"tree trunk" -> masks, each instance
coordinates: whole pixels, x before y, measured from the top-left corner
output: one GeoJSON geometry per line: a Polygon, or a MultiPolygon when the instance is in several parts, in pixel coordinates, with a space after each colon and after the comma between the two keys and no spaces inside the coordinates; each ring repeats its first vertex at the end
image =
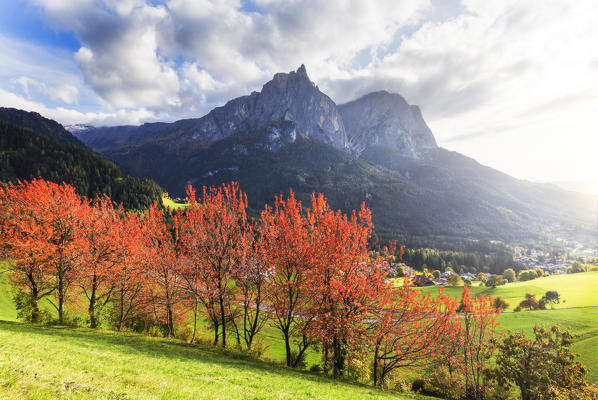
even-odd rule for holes
{"type": "Polygon", "coordinates": [[[214,322],[214,343],[212,344],[216,345],[218,344],[219,334],[218,335],[219,328],[219,324],[216,322],[214,322]]]}
{"type": "Polygon", "coordinates": [[[222,330],[222,347],[225,348],[226,346],[226,315],[225,311],[223,297],[221,293],[219,296],[219,302],[221,318],[222,330]]]}
{"type": "Polygon", "coordinates": [[[345,362],[346,358],[346,350],[343,341],[336,338],[334,338],[333,343],[333,356],[334,360],[333,365],[333,375],[336,377],[340,377],[344,375],[345,362]]]}
{"type": "Polygon", "coordinates": [[[117,329],[119,331],[122,329],[124,321],[124,287],[125,286],[121,285],[120,294],[120,305],[119,303],[120,310],[119,321],[117,329]]]}
{"type": "Polygon", "coordinates": [[[283,335],[285,343],[286,359],[286,365],[290,367],[292,362],[292,356],[291,351],[289,334],[288,329],[284,331],[283,330],[283,335]]]}
{"type": "Polygon", "coordinates": [[[61,326],[64,322],[64,277],[62,272],[58,272],[58,305],[59,323],[61,326]]]}
{"type": "Polygon", "coordinates": [[[198,307],[196,299],[194,302],[193,313],[194,317],[193,328],[193,332],[192,337],[190,342],[193,343],[194,343],[196,334],[197,326],[197,314],[198,310],[197,309],[198,307]]]}
{"type": "Polygon", "coordinates": [[[88,310],[90,321],[90,328],[97,328],[98,324],[96,316],[95,303],[96,305],[96,294],[97,278],[96,274],[94,274],[92,280],[92,285],[91,292],[89,300],[89,305],[88,310]]]}
{"type": "Polygon", "coordinates": [[[373,371],[373,383],[375,387],[378,386],[378,352],[379,350],[377,345],[375,348],[374,356],[373,371]]]}
{"type": "Polygon", "coordinates": [[[31,312],[31,321],[35,323],[36,323],[40,321],[40,312],[39,308],[38,303],[39,292],[37,286],[33,280],[32,279],[31,302],[32,309],[31,312]]]}

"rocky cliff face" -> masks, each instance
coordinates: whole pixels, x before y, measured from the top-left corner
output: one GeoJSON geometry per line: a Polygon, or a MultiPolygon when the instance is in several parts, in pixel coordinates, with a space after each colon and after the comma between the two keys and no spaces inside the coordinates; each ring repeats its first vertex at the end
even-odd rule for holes
{"type": "Polygon", "coordinates": [[[316,139],[339,148],[347,148],[347,139],[342,119],[334,102],[317,88],[309,79],[304,65],[296,71],[276,74],[273,79],[264,85],[261,92],[254,92],[250,95],[231,100],[222,107],[218,107],[202,118],[198,119],[194,127],[186,132],[185,137],[193,139],[203,139],[220,140],[236,133],[245,133],[257,130],[267,125],[273,121],[283,120],[295,123],[297,133],[303,136],[316,139]]]}
{"type": "MultiPolygon", "coordinates": [[[[299,69],[286,73],[278,73],[257,92],[231,100],[223,106],[214,109],[201,118],[180,120],[170,124],[156,123],[133,127],[128,126],[104,128],[92,128],[73,132],[82,140],[97,150],[103,150],[115,147],[157,139],[166,138],[181,145],[187,145],[197,143],[213,143],[236,134],[248,134],[262,129],[274,122],[287,121],[293,124],[295,133],[287,135],[285,141],[297,134],[309,138],[316,139],[340,149],[348,150],[348,141],[342,118],[335,103],[326,95],[320,91],[308,77],[305,66],[301,65],[299,69]]],[[[273,143],[273,150],[279,147],[278,143],[273,143]]],[[[285,132],[292,128],[285,124],[285,132]]],[[[273,140],[279,140],[274,134],[273,140]]]]}
{"type": "Polygon", "coordinates": [[[344,125],[346,129],[351,150],[358,156],[368,149],[378,147],[393,151],[399,156],[419,159],[427,149],[436,148],[437,144],[431,131],[423,119],[420,109],[416,106],[410,105],[400,95],[382,91],[368,94],[358,99],[342,105],[338,107],[343,119],[344,125]]]}
{"type": "MultiPolygon", "coordinates": [[[[383,91],[371,93],[339,107],[309,79],[306,69],[303,65],[295,71],[275,74],[272,80],[266,83],[261,90],[229,101],[223,106],[214,109],[201,118],[180,120],[170,124],[160,123],[145,124],[138,127],[127,126],[107,128],[93,128],[74,132],[80,139],[93,148],[100,151],[124,145],[139,144],[156,139],[166,139],[176,146],[187,146],[208,145],[236,134],[243,135],[258,131],[275,122],[286,121],[285,130],[291,129],[294,133],[286,138],[285,142],[294,135],[315,139],[368,160],[379,155],[381,151],[392,156],[420,159],[426,150],[437,147],[434,137],[424,120],[418,107],[409,104],[399,95],[383,91]]],[[[273,142],[272,149],[279,149],[279,144],[273,142]]]]}

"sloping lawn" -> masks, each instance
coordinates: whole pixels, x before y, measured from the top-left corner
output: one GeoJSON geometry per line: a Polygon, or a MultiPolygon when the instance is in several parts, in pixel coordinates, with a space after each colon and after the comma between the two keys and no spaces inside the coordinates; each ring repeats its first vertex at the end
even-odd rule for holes
{"type": "Polygon", "coordinates": [[[370,387],[332,379],[321,375],[297,371],[271,363],[256,361],[245,356],[208,347],[191,346],[181,342],[132,334],[83,329],[52,328],[12,322],[0,322],[0,398],[21,399],[53,399],[57,398],[78,399],[327,399],[392,399],[423,398],[380,391],[370,387]]]}

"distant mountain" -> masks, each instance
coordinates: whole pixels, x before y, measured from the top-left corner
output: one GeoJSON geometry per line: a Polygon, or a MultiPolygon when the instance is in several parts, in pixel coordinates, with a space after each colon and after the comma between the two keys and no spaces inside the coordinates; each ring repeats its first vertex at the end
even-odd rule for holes
{"type": "Polygon", "coordinates": [[[594,195],[598,195],[598,180],[593,181],[590,180],[586,181],[560,181],[548,182],[555,185],[563,189],[576,192],[594,195]]]}
{"type": "Polygon", "coordinates": [[[138,176],[152,177],[173,194],[182,194],[185,185],[217,184],[224,181],[238,180],[256,209],[271,201],[275,193],[286,192],[290,186],[305,200],[313,190],[324,192],[334,207],[350,210],[365,200],[373,211],[378,234],[387,239],[401,235],[438,236],[512,241],[529,240],[550,240],[562,237],[596,238],[596,199],[560,190],[551,185],[542,185],[518,180],[500,172],[481,165],[472,159],[438,146],[418,107],[409,104],[399,95],[382,91],[369,94],[339,107],[310,80],[302,65],[297,71],[277,74],[258,92],[232,100],[201,118],[162,123],[80,130],[75,133],[82,141],[138,176]]]}
{"type": "Polygon", "coordinates": [[[34,113],[11,109],[2,109],[0,116],[0,180],[5,182],[41,178],[59,183],[65,182],[74,186],[79,194],[91,198],[103,193],[109,195],[112,199],[128,208],[139,209],[146,208],[154,201],[161,201],[162,190],[152,179],[139,179],[123,174],[121,170],[114,162],[107,160],[92,152],[55,121],[49,120],[34,113]],[[29,129],[3,121],[3,119],[25,122],[29,129]],[[46,134],[39,134],[30,128],[44,132],[46,134]]]}
{"type": "Polygon", "coordinates": [[[0,107],[0,120],[8,123],[32,130],[40,134],[55,140],[60,143],[65,144],[72,144],[86,147],[83,143],[56,121],[46,118],[35,112],[30,112],[13,108],[6,108],[0,107]]]}

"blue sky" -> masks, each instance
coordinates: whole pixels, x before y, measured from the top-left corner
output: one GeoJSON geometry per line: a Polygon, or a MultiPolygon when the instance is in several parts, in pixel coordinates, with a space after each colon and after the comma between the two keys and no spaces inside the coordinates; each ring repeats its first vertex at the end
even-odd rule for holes
{"type": "Polygon", "coordinates": [[[519,178],[546,181],[598,179],[595,151],[598,141],[594,128],[598,122],[598,55],[595,44],[598,40],[593,1],[532,0],[527,2],[512,0],[378,0],[372,3],[355,0],[219,0],[17,0],[0,2],[0,49],[5,57],[0,67],[0,105],[35,110],[64,124],[114,125],[197,117],[234,97],[257,90],[277,72],[293,70],[304,63],[312,80],[338,103],[349,101],[370,91],[382,89],[400,93],[412,104],[419,104],[440,145],[465,154],[519,178]]]}

